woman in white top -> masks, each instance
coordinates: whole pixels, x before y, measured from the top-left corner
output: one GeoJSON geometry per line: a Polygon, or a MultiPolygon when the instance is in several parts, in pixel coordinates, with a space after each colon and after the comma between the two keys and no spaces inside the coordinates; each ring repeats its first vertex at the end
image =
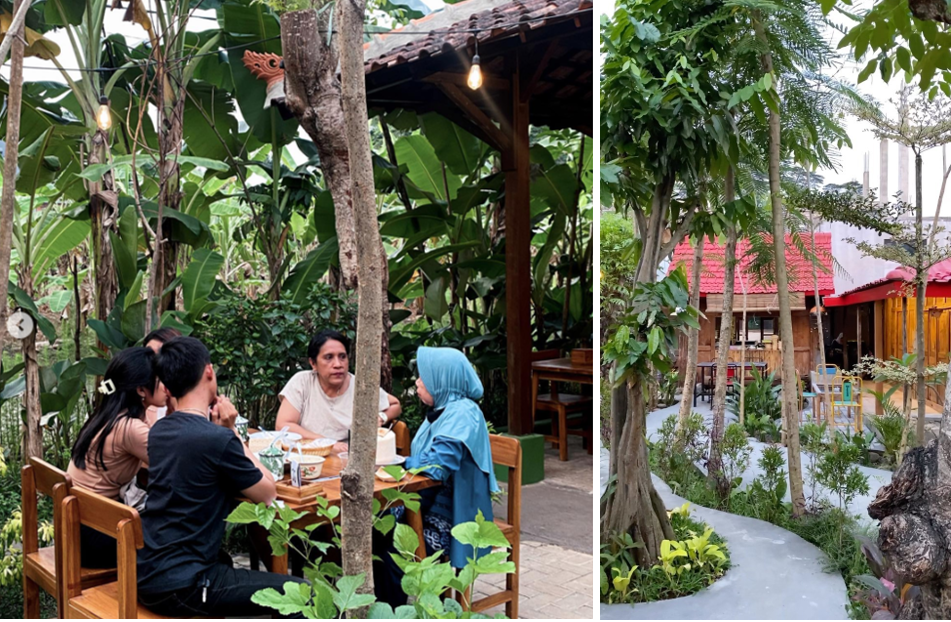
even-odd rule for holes
{"type": "MultiPolygon", "coordinates": [[[[349,356],[350,340],[338,332],[331,330],[323,330],[313,337],[308,348],[308,357],[312,370],[297,372],[278,395],[281,403],[276,422],[276,430],[287,426],[291,432],[299,433],[304,439],[327,438],[338,441],[334,448],[338,452],[347,450],[347,440],[353,417],[354,375],[349,372],[349,356]]],[[[397,398],[380,389],[379,402],[379,425],[387,425],[401,414],[401,407],[397,398]]]]}

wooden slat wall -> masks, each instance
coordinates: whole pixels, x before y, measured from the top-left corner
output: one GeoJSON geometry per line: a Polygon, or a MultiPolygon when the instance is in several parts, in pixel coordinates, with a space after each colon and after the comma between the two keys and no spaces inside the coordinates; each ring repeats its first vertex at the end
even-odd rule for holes
{"type": "MultiPolygon", "coordinates": [[[[930,298],[926,299],[925,314],[925,364],[931,366],[947,362],[951,351],[951,298],[930,298]]],[[[884,328],[885,358],[899,358],[903,355],[902,342],[902,298],[890,298],[885,301],[885,324],[884,328]]],[[[917,300],[910,297],[907,301],[907,352],[913,352],[915,347],[916,318],[915,313],[917,300]]],[[[942,404],[944,399],[945,386],[938,386],[933,389],[929,388],[929,400],[942,404]]]]}

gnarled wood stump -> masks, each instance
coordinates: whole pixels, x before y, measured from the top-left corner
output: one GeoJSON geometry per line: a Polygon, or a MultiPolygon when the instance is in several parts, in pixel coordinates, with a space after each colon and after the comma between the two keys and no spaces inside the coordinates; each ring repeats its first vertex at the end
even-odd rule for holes
{"type": "Polygon", "coordinates": [[[869,506],[868,515],[881,521],[878,542],[880,548],[896,572],[907,582],[921,587],[921,596],[904,604],[898,619],[951,619],[951,504],[951,382],[949,382],[938,438],[927,445],[909,451],[894,474],[891,483],[879,490],[875,500],[869,506]]]}

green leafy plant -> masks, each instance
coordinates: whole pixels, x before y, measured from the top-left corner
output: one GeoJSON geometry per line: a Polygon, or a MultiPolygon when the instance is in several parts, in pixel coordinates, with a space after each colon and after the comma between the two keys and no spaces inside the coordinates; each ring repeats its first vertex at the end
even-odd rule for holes
{"type": "MultiPolygon", "coordinates": [[[[903,434],[907,434],[909,446],[914,445],[914,432],[898,408],[892,405],[890,400],[886,400],[889,406],[882,415],[874,415],[868,418],[869,426],[878,440],[884,447],[884,459],[887,465],[897,466],[898,453],[901,447],[903,434]]],[[[884,406],[885,402],[880,402],[884,406]]]]}
{"type": "MultiPolygon", "coordinates": [[[[749,438],[743,425],[735,422],[728,425],[724,432],[721,447],[722,465],[724,476],[729,483],[731,490],[737,489],[742,482],[744,474],[750,464],[750,458],[753,450],[749,442],[749,438]]],[[[729,497],[726,502],[729,504],[729,497]]]]}
{"type": "MultiPolygon", "coordinates": [[[[392,532],[396,552],[391,555],[404,573],[402,587],[413,603],[392,609],[389,605],[377,602],[373,595],[357,593],[366,580],[364,575],[346,576],[338,564],[323,561],[323,556],[331,547],[340,545],[338,525],[340,509],[318,496],[315,513],[319,519],[301,529],[293,524],[308,515],[290,508],[242,503],[227,518],[228,523],[239,524],[257,523],[269,531],[268,540],[275,555],[284,555],[291,547],[309,561],[303,572],[310,584],[285,583],[281,592],[271,588],[259,591],[252,596],[253,602],[276,610],[283,615],[298,613],[309,619],[337,618],[349,611],[368,607],[367,617],[379,619],[410,618],[481,619],[490,617],[469,611],[469,604],[442,597],[449,588],[465,593],[481,575],[510,573],[515,571],[514,563],[507,560],[509,543],[496,524],[486,520],[480,511],[473,521],[454,526],[451,533],[456,540],[473,547],[474,555],[458,573],[445,559],[443,550],[424,558],[417,557],[418,536],[412,528],[396,521],[394,515],[385,511],[396,504],[402,504],[412,511],[419,511],[419,495],[394,488],[383,491],[384,502],[374,498],[374,528],[384,534],[392,532]],[[328,542],[312,538],[312,532],[323,522],[333,524],[336,535],[328,542]],[[482,556],[479,552],[487,549],[492,551],[482,556]]],[[[407,472],[397,465],[384,468],[394,478],[401,479],[407,472]]],[[[425,466],[408,471],[416,474],[431,468],[425,466]]]]}
{"type": "Polygon", "coordinates": [[[703,461],[707,446],[707,433],[702,414],[691,412],[678,429],[678,417],[675,413],[664,420],[658,432],[658,439],[652,445],[653,470],[664,480],[676,488],[676,483],[682,479],[680,473],[684,470],[696,470],[696,464],[703,461]]]}
{"type": "MultiPolygon", "coordinates": [[[[744,424],[748,434],[764,442],[778,442],[781,430],[776,422],[782,418],[782,407],[780,399],[781,386],[775,384],[775,374],[771,373],[765,376],[755,369],[751,373],[752,379],[744,390],[744,424]]],[[[739,393],[727,397],[726,403],[728,411],[739,418],[739,393]]]]}
{"type": "Polygon", "coordinates": [[[786,513],[784,502],[787,486],[785,462],[781,449],[776,446],[765,447],[757,464],[761,472],[751,483],[746,493],[749,502],[758,517],[769,522],[776,522],[780,516],[786,513]]]}
{"type": "MultiPolygon", "coordinates": [[[[868,479],[855,464],[861,458],[861,449],[853,443],[847,435],[837,430],[835,436],[817,462],[815,469],[815,476],[817,484],[835,494],[838,500],[839,518],[846,517],[845,509],[858,494],[868,494],[869,490],[868,479]]],[[[839,521],[839,541],[841,542],[845,527],[844,520],[839,521]]]]}
{"type": "Polygon", "coordinates": [[[658,397],[659,405],[666,406],[674,403],[675,392],[678,387],[679,375],[679,370],[673,369],[659,376],[658,387],[658,397]]]}

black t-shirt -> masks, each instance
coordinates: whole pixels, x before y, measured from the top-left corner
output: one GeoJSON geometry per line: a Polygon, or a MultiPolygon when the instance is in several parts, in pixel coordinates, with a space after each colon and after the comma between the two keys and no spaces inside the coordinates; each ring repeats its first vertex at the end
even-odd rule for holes
{"type": "Polygon", "coordinates": [[[138,588],[141,593],[158,594],[196,585],[199,575],[216,563],[225,528],[225,518],[236,505],[240,492],[258,483],[264,475],[245,455],[241,441],[233,431],[216,425],[198,415],[175,411],[156,422],[149,434],[149,482],[146,508],[142,515],[144,546],[138,553],[138,588]]]}

